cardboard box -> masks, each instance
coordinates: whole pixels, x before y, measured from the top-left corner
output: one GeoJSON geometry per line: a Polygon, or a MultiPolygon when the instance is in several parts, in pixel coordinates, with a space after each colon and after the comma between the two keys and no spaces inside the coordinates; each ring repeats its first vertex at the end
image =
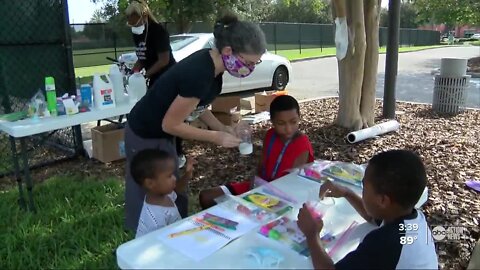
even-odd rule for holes
{"type": "Polygon", "coordinates": [[[255,105],[255,101],[254,98],[244,98],[240,100],[240,104],[241,110],[253,110],[255,105]]]}
{"type": "Polygon", "coordinates": [[[276,96],[277,95],[272,95],[276,92],[274,91],[266,91],[266,95],[265,96],[263,92],[261,93],[255,93],[255,113],[259,113],[265,111],[269,111],[271,103],[276,96]]]}
{"type": "Polygon", "coordinates": [[[116,124],[109,124],[106,125],[95,127],[91,129],[92,139],[93,157],[98,160],[105,163],[123,159],[125,158],[124,128],[116,124]]]}
{"type": "Polygon", "coordinates": [[[239,122],[241,119],[242,118],[240,112],[236,111],[238,112],[231,113],[231,114],[215,112],[213,113],[216,118],[222,123],[225,125],[230,126],[231,126],[239,122]]]}
{"type": "Polygon", "coordinates": [[[240,110],[240,100],[241,100],[239,96],[230,96],[226,97],[217,97],[211,105],[212,106],[211,111],[213,112],[224,113],[229,114],[240,110]]]}
{"type": "Polygon", "coordinates": [[[209,129],[207,125],[202,121],[199,119],[197,119],[195,120],[191,122],[190,121],[190,125],[197,128],[204,129],[208,130],[209,129]]]}

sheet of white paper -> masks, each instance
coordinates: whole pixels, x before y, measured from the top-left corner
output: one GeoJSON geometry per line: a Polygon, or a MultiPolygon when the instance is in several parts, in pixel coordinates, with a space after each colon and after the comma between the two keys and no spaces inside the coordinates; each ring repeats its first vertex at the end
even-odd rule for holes
{"type": "MultiPolygon", "coordinates": [[[[239,223],[235,230],[230,230],[226,229],[222,234],[218,234],[211,230],[205,230],[171,238],[168,235],[200,226],[192,222],[192,217],[187,218],[176,226],[163,230],[159,238],[164,244],[180,252],[186,256],[196,261],[199,261],[211,255],[232,241],[258,227],[258,224],[241,215],[236,215],[232,212],[222,208],[220,206],[216,206],[207,210],[206,213],[232,220],[239,223]]],[[[193,217],[202,217],[204,213],[199,214],[193,217]]]]}

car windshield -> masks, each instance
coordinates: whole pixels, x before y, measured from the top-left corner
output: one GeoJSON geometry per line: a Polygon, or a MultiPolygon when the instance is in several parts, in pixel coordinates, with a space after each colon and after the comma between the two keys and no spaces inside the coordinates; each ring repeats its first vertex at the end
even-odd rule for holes
{"type": "Polygon", "coordinates": [[[171,44],[172,51],[176,51],[180,50],[190,44],[197,40],[199,38],[192,36],[171,36],[170,39],[170,46],[171,44]]]}

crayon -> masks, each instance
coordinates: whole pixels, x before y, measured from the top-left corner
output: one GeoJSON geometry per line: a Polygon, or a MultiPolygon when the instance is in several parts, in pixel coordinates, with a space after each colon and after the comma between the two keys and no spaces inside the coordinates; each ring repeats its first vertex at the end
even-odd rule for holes
{"type": "Polygon", "coordinates": [[[197,232],[207,229],[211,227],[210,225],[204,225],[200,227],[194,227],[196,228],[189,229],[182,231],[170,234],[169,237],[172,238],[180,236],[187,235],[197,232]]]}

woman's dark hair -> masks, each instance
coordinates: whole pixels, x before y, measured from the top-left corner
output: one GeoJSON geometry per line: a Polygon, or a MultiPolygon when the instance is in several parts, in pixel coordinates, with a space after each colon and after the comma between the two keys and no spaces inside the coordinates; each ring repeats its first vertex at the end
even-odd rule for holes
{"type": "Polygon", "coordinates": [[[215,45],[218,50],[221,50],[225,47],[230,46],[234,52],[238,53],[255,54],[259,55],[265,53],[266,49],[266,40],[263,32],[258,25],[250,22],[240,21],[236,15],[231,13],[228,13],[216,21],[214,28],[215,45]]]}
{"type": "Polygon", "coordinates": [[[300,117],[300,107],[298,102],[294,97],[287,95],[280,95],[273,99],[273,100],[270,105],[270,118],[273,119],[277,113],[284,111],[296,110],[296,111],[300,117]]]}

